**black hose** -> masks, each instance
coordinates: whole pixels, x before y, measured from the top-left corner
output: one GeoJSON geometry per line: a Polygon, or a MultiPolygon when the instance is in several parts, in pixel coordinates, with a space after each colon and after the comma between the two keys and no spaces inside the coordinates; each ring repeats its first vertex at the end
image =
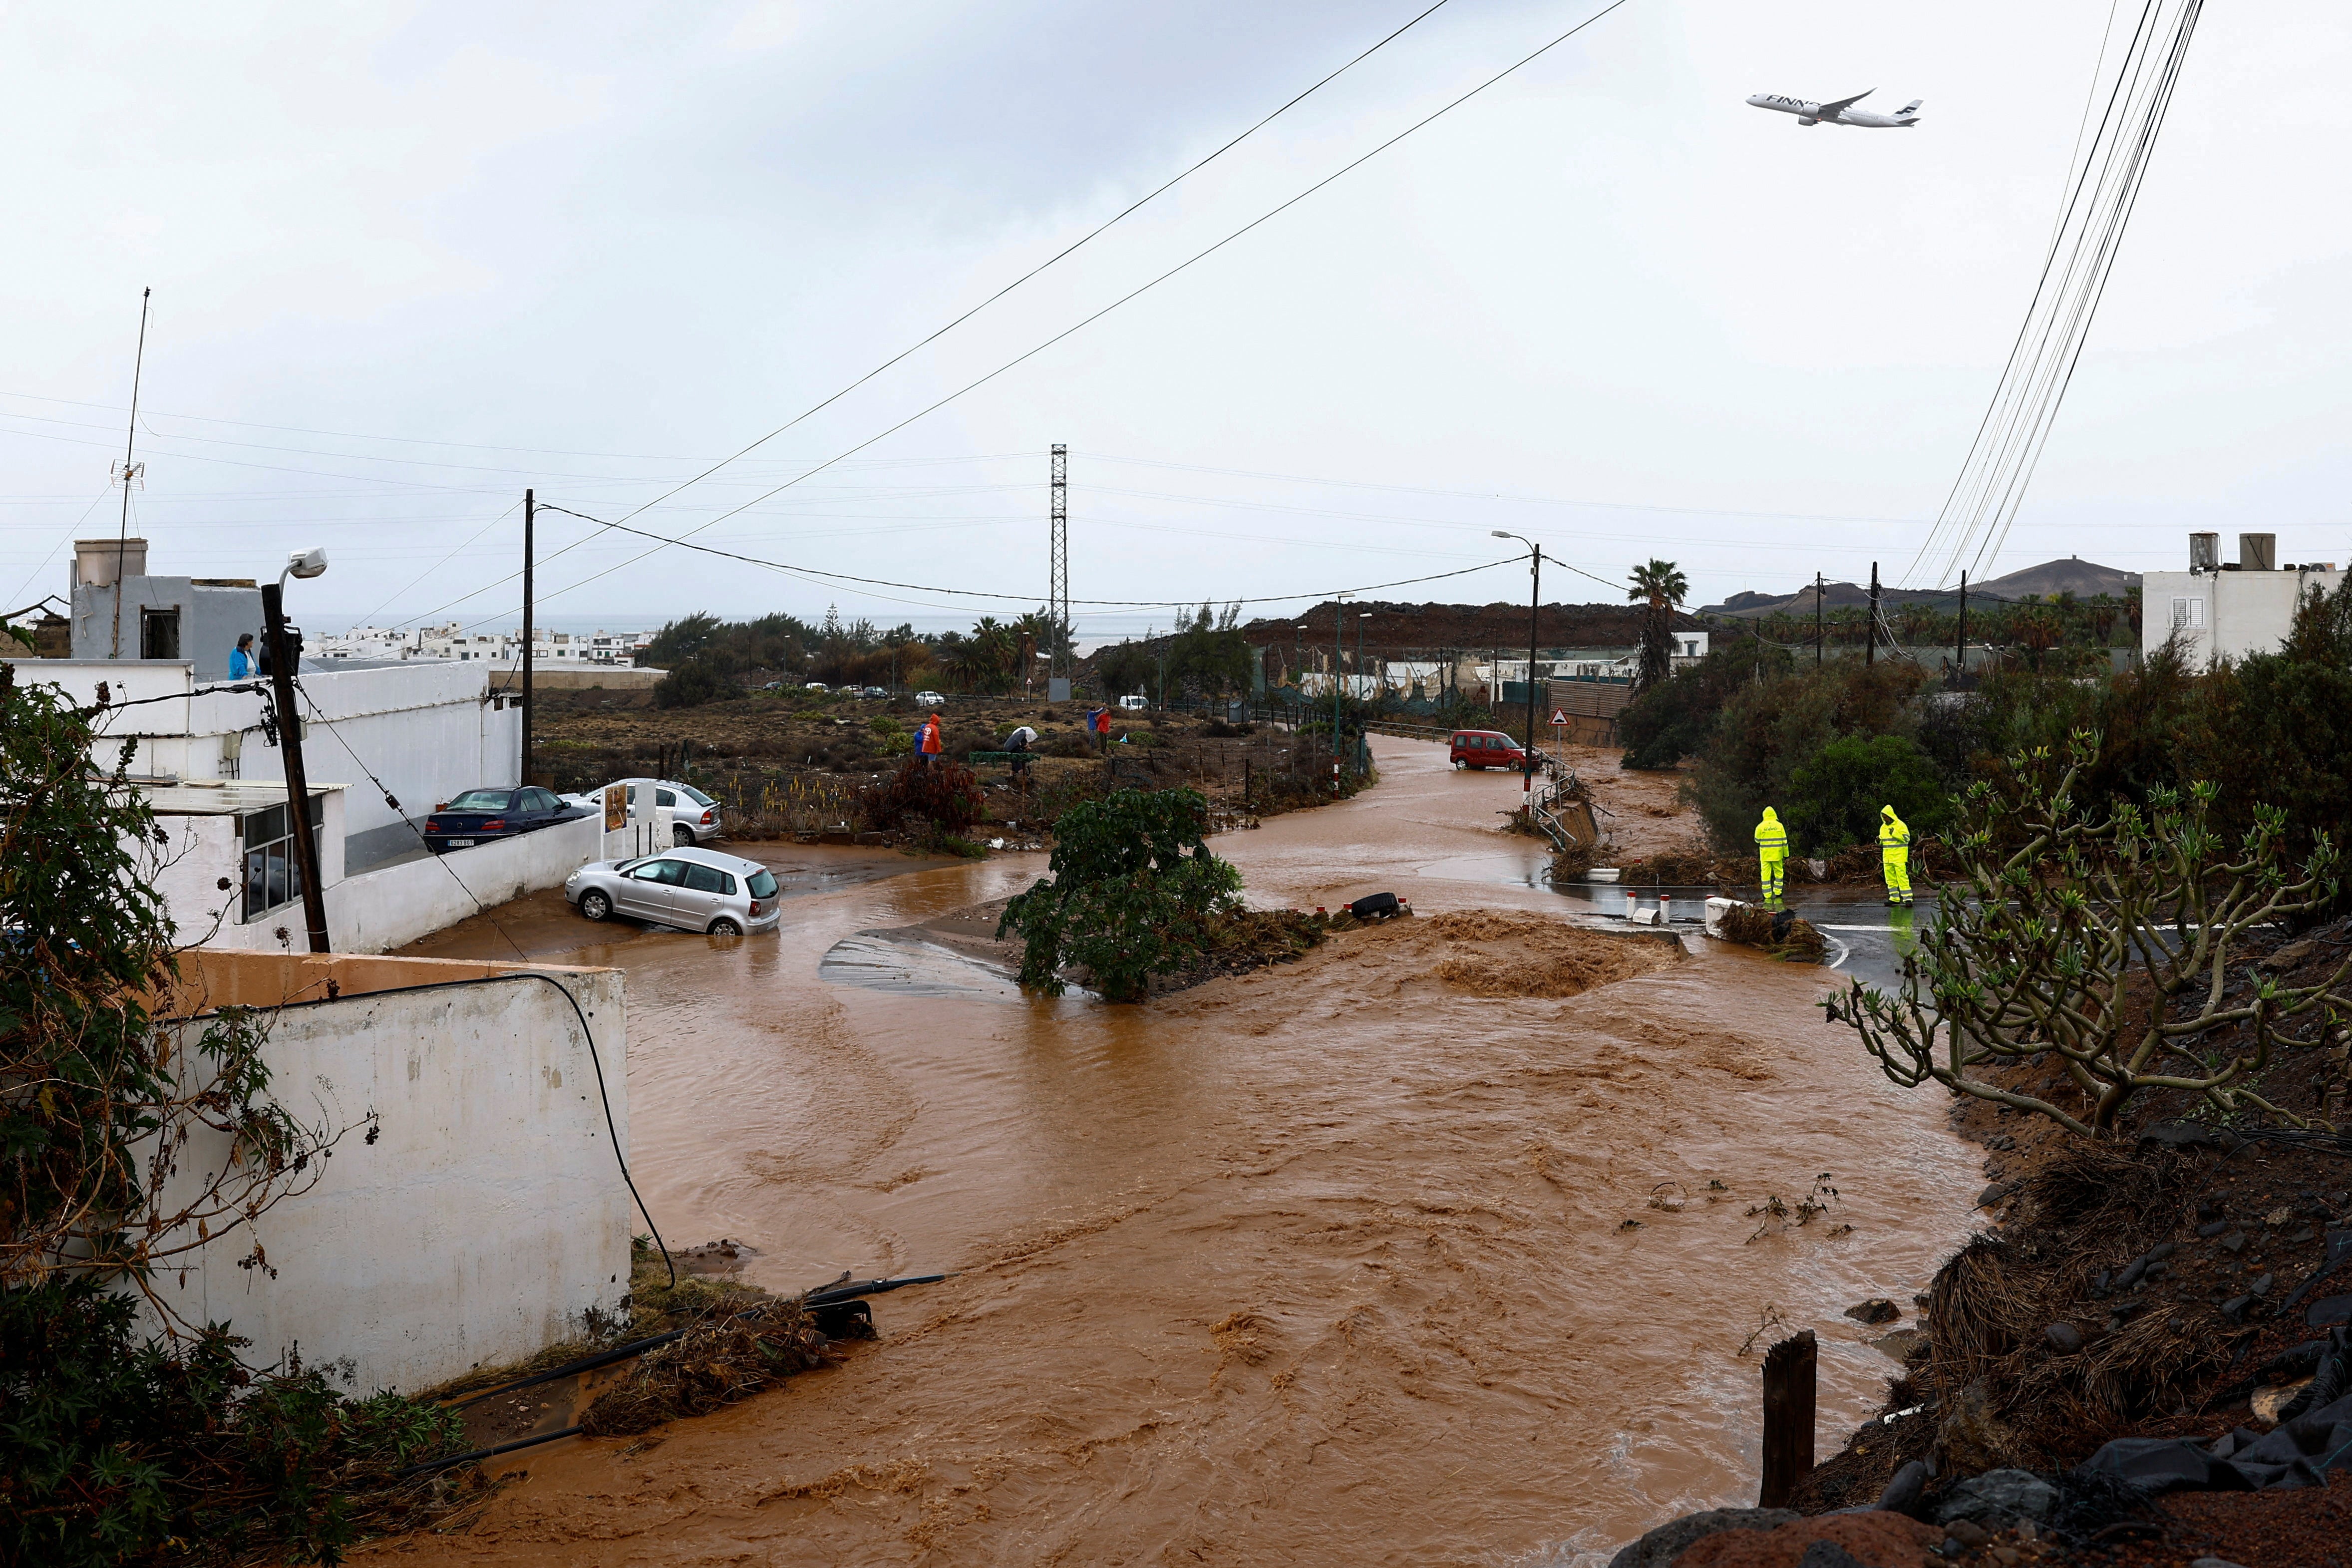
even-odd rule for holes
{"type": "Polygon", "coordinates": [[[583,1434],[583,1427],[575,1425],[555,1432],[523,1438],[490,1448],[419,1463],[395,1473],[395,1480],[466,1463],[475,1462],[517,1450],[583,1434]]]}
{"type": "Polygon", "coordinates": [[[521,1379],[466,1396],[444,1406],[450,1410],[461,1409],[492,1397],[591,1370],[646,1353],[682,1337],[684,1330],[674,1330],[582,1358],[521,1379]]]}

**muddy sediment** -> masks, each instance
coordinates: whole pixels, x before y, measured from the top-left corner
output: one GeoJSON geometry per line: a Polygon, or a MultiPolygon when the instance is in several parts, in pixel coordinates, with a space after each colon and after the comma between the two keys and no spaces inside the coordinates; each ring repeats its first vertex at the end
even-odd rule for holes
{"type": "Polygon", "coordinates": [[[1768,1319],[1822,1334],[1823,1429],[1835,1432],[1879,1407],[1892,1365],[1842,1309],[1872,1295],[1908,1301],[1962,1235],[1980,1177],[1932,1099],[1895,1091],[1812,1005],[1822,977],[1748,952],[1571,928],[1565,902],[1538,888],[1543,846],[1497,832],[1518,780],[1451,773],[1440,747],[1376,737],[1382,784],[1357,800],[1218,839],[1260,906],[1330,906],[1384,889],[1409,897],[1421,916],[1338,936],[1294,963],[1206,983],[1138,1009],[962,983],[988,904],[1043,874],[1042,854],[941,866],[794,899],[773,940],[598,932],[572,958],[628,968],[630,1134],[638,1184],[672,1239],[745,1239],[753,1282],[792,1291],[842,1272],[960,1271],[876,1303],[882,1340],[744,1404],[668,1427],[650,1451],[573,1439],[541,1451],[467,1534],[378,1545],[414,1561],[515,1563],[1045,1562],[1576,1563],[1687,1508],[1754,1501],[1758,1362],[1739,1347],[1768,1319]],[[854,936],[929,928],[898,947],[909,982],[820,980],[825,955],[854,936]],[[1826,1172],[1841,1194],[1824,1212],[1801,1206],[1826,1172]]]}

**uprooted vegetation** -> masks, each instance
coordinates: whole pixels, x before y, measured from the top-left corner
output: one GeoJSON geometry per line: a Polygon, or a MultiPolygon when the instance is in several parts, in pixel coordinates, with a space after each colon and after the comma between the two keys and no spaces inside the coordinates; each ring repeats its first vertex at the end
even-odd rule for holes
{"type": "MultiPolygon", "coordinates": [[[[671,1420],[709,1413],[828,1362],[833,1345],[798,1297],[783,1297],[730,1277],[680,1271],[674,1281],[660,1252],[642,1235],[633,1240],[631,1289],[619,1313],[591,1313],[584,1335],[551,1345],[523,1362],[474,1371],[422,1396],[454,1409],[494,1400],[506,1386],[648,1339],[677,1335],[628,1360],[617,1379],[602,1385],[581,1412],[578,1424],[588,1436],[634,1435],[671,1420]]],[[[532,1403],[546,1396],[542,1384],[532,1391],[532,1403]]]]}
{"type": "Polygon", "coordinates": [[[1716,929],[1722,939],[1761,950],[1777,958],[1793,962],[1822,963],[1828,958],[1828,943],[1817,928],[1788,909],[1769,909],[1755,904],[1738,902],[1721,915],[1716,929]]]}

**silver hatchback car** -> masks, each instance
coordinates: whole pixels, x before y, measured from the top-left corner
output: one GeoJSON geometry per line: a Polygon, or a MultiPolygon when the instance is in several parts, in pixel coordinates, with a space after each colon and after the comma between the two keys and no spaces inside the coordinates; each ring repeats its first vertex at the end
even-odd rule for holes
{"type": "Polygon", "coordinates": [[[772,929],[779,924],[781,901],[774,873],[757,862],[709,850],[681,846],[663,853],[616,862],[593,862],[573,873],[565,884],[565,897],[588,919],[599,921],[619,915],[688,931],[716,935],[738,935],[772,929]]]}

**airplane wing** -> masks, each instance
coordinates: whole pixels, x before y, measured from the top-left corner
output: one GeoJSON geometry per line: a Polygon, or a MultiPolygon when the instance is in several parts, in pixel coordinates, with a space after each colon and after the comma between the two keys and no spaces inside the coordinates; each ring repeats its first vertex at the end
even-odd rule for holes
{"type": "Polygon", "coordinates": [[[1862,93],[1843,99],[1820,104],[1817,114],[1823,119],[1830,119],[1870,95],[1875,89],[1866,89],[1862,93]]]}

